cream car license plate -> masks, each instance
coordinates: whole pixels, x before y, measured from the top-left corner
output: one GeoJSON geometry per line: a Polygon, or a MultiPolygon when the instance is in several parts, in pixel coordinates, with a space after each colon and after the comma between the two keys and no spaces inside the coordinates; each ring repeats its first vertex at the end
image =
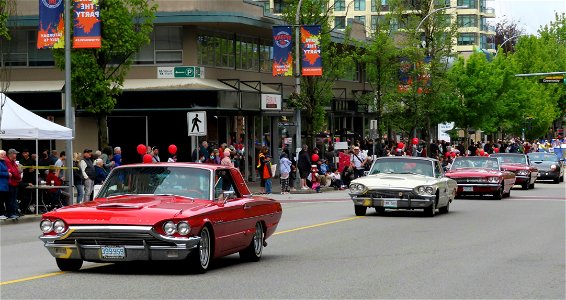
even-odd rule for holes
{"type": "Polygon", "coordinates": [[[101,247],[101,254],[102,258],[118,259],[122,259],[126,256],[124,247],[112,246],[101,247]]]}
{"type": "Polygon", "coordinates": [[[384,207],[395,208],[397,207],[397,201],[395,200],[385,200],[384,199],[383,204],[384,207]]]}
{"type": "Polygon", "coordinates": [[[463,191],[466,192],[473,192],[473,187],[463,187],[463,191]]]}

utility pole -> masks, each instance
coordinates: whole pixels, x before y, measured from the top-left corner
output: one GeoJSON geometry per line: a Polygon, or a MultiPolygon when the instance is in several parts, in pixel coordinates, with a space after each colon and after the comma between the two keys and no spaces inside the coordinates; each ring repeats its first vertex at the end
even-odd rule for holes
{"type": "MultiPolygon", "coordinates": [[[[295,92],[298,97],[302,91],[300,86],[301,80],[300,61],[301,59],[299,46],[300,44],[300,13],[303,0],[299,0],[296,12],[295,25],[295,85],[295,92]]],[[[301,108],[295,108],[296,136],[296,148],[302,148],[301,133],[301,108]]]]}
{"type": "MultiPolygon", "coordinates": [[[[64,31],[65,47],[65,89],[64,93],[65,97],[65,120],[66,126],[72,130],[72,137],[74,140],[75,134],[75,129],[74,114],[71,93],[71,40],[70,36],[71,28],[71,0],[65,0],[64,27],[65,27],[64,31]]],[[[68,190],[69,198],[68,204],[70,205],[74,204],[73,181],[73,140],[66,140],[66,157],[65,164],[66,170],[65,175],[69,186],[68,190]]]]}

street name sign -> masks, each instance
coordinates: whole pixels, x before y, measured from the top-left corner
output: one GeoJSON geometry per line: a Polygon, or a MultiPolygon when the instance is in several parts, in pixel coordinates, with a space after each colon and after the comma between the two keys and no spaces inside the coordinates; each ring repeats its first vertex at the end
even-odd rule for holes
{"type": "Polygon", "coordinates": [[[547,76],[547,77],[540,79],[539,78],[539,83],[564,83],[564,77],[562,76],[547,76]]]}
{"type": "Polygon", "coordinates": [[[206,111],[196,111],[187,113],[188,135],[191,136],[206,136],[207,128],[207,122],[206,111]]]}

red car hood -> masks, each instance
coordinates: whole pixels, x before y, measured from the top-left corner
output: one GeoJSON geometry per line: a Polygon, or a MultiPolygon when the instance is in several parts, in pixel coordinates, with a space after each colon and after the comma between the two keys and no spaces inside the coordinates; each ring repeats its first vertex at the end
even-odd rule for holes
{"type": "Polygon", "coordinates": [[[481,168],[463,168],[461,169],[451,170],[446,173],[446,176],[452,178],[478,177],[499,176],[501,175],[501,172],[496,170],[487,169],[481,168]]]}
{"type": "Polygon", "coordinates": [[[529,168],[529,166],[525,164],[509,163],[510,164],[503,164],[501,165],[504,170],[511,171],[524,170],[528,170],[529,168]]]}
{"type": "Polygon", "coordinates": [[[153,225],[157,222],[175,217],[192,215],[196,211],[213,204],[210,200],[193,200],[177,196],[132,195],[125,195],[107,199],[103,198],[81,204],[61,208],[55,211],[44,214],[43,217],[56,218],[61,218],[70,225],[106,225],[110,224],[117,225],[153,225]]]}

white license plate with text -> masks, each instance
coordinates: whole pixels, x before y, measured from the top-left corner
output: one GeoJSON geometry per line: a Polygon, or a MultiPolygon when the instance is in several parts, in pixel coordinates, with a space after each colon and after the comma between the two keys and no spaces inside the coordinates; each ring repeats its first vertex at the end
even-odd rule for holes
{"type": "Polygon", "coordinates": [[[121,259],[125,258],[126,254],[125,253],[125,249],[124,247],[114,246],[106,246],[101,248],[101,254],[102,258],[121,259]]]}
{"type": "Polygon", "coordinates": [[[383,204],[384,207],[395,208],[397,207],[397,201],[395,200],[385,200],[384,199],[383,204]]]}
{"type": "Polygon", "coordinates": [[[466,192],[473,192],[473,187],[469,186],[471,187],[463,187],[463,191],[466,192]]]}

